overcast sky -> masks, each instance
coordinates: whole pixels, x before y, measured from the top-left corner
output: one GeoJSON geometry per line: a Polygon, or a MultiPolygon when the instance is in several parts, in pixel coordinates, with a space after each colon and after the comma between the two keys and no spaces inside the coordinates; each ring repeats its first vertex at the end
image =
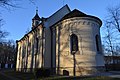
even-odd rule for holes
{"type": "MultiPolygon", "coordinates": [[[[87,14],[99,17],[103,22],[104,19],[106,15],[107,17],[107,7],[118,5],[120,5],[120,0],[35,0],[35,3],[34,4],[30,2],[28,1],[30,0],[22,0],[22,2],[20,2],[16,3],[20,5],[17,5],[21,7],[22,8],[14,8],[10,11],[3,9],[0,8],[2,12],[1,11],[1,16],[4,20],[5,21],[3,27],[2,25],[2,29],[7,31],[11,33],[10,34],[7,38],[9,39],[18,40],[23,37],[28,28],[31,30],[32,18],[34,17],[36,9],[37,6],[38,8],[38,12],[40,17],[48,17],[58,10],[63,6],[66,4],[68,4],[68,5],[71,10],[76,9],[77,9],[87,14]]],[[[102,34],[102,31],[101,32],[102,34]]]]}

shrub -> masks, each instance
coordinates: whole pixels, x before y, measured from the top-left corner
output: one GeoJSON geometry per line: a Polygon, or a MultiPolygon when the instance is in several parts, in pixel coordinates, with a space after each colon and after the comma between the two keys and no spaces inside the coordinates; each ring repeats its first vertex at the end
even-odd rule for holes
{"type": "Polygon", "coordinates": [[[34,74],[36,78],[43,77],[49,77],[50,75],[50,69],[40,68],[38,68],[34,70],[34,74]]]}

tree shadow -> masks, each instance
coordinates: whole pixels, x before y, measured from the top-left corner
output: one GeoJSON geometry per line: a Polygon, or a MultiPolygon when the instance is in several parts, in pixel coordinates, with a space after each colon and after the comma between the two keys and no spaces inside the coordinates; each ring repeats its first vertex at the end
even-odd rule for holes
{"type": "MultiPolygon", "coordinates": [[[[67,63],[73,64],[73,74],[77,73],[76,72],[76,66],[78,70],[77,70],[82,76],[82,71],[86,70],[84,69],[85,68],[79,65],[81,64],[86,64],[83,62],[77,62],[76,57],[71,54],[69,50],[70,46],[69,45],[69,31],[67,35],[67,31],[68,31],[70,30],[61,31],[62,28],[59,26],[58,27],[58,33],[56,35],[56,39],[57,37],[56,42],[58,49],[58,53],[55,55],[59,58],[56,59],[58,60],[57,71],[58,75],[60,73],[62,69],[66,70],[70,70],[66,68],[69,68],[69,66],[65,67],[65,65],[63,64],[61,64],[61,57],[66,60],[69,62],[67,63]],[[65,37],[68,37],[67,41],[62,39],[63,38],[65,37]],[[73,56],[72,58],[70,57],[73,56]],[[65,55],[66,54],[68,55],[65,55]]],[[[82,42],[82,38],[79,34],[79,45],[80,43],[79,47],[80,45],[79,50],[81,50],[82,55],[83,53],[83,47],[82,42]]],[[[77,55],[79,54],[74,54],[77,55]]]]}

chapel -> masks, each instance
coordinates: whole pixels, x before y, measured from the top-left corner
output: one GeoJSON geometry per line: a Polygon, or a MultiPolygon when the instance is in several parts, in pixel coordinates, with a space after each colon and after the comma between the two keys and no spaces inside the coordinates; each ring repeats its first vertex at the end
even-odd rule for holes
{"type": "Polygon", "coordinates": [[[51,73],[51,74],[66,75],[75,76],[92,74],[104,71],[104,56],[103,56],[101,40],[100,29],[102,22],[99,18],[82,12],[76,9],[72,10],[71,11],[67,4],[47,18],[39,16],[38,10],[36,10],[36,13],[32,20],[32,24],[31,31],[24,35],[21,39],[16,41],[17,45],[17,55],[16,70],[25,72],[34,71],[34,69],[38,68],[42,68],[49,69],[51,73]]]}

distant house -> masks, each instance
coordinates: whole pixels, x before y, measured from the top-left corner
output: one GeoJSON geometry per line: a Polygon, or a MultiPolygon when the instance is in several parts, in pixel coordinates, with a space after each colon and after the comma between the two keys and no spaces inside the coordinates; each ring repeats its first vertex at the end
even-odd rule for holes
{"type": "Polygon", "coordinates": [[[105,62],[105,64],[106,70],[110,71],[117,70],[118,71],[119,70],[120,72],[120,56],[104,56],[105,62]]]}
{"type": "Polygon", "coordinates": [[[29,33],[24,35],[20,40],[17,40],[17,57],[16,70],[19,71],[32,71],[36,68],[43,68],[52,70],[52,74],[57,74],[64,75],[66,71],[70,76],[77,75],[75,76],[82,75],[91,74],[100,71],[104,70],[104,59],[102,51],[101,43],[100,30],[102,23],[100,19],[94,16],[88,15],[76,9],[75,9],[71,11],[67,5],[65,5],[60,9],[56,12],[47,18],[39,17],[38,12],[38,10],[36,10],[36,14],[34,18],[32,20],[32,29],[29,33]]]}

